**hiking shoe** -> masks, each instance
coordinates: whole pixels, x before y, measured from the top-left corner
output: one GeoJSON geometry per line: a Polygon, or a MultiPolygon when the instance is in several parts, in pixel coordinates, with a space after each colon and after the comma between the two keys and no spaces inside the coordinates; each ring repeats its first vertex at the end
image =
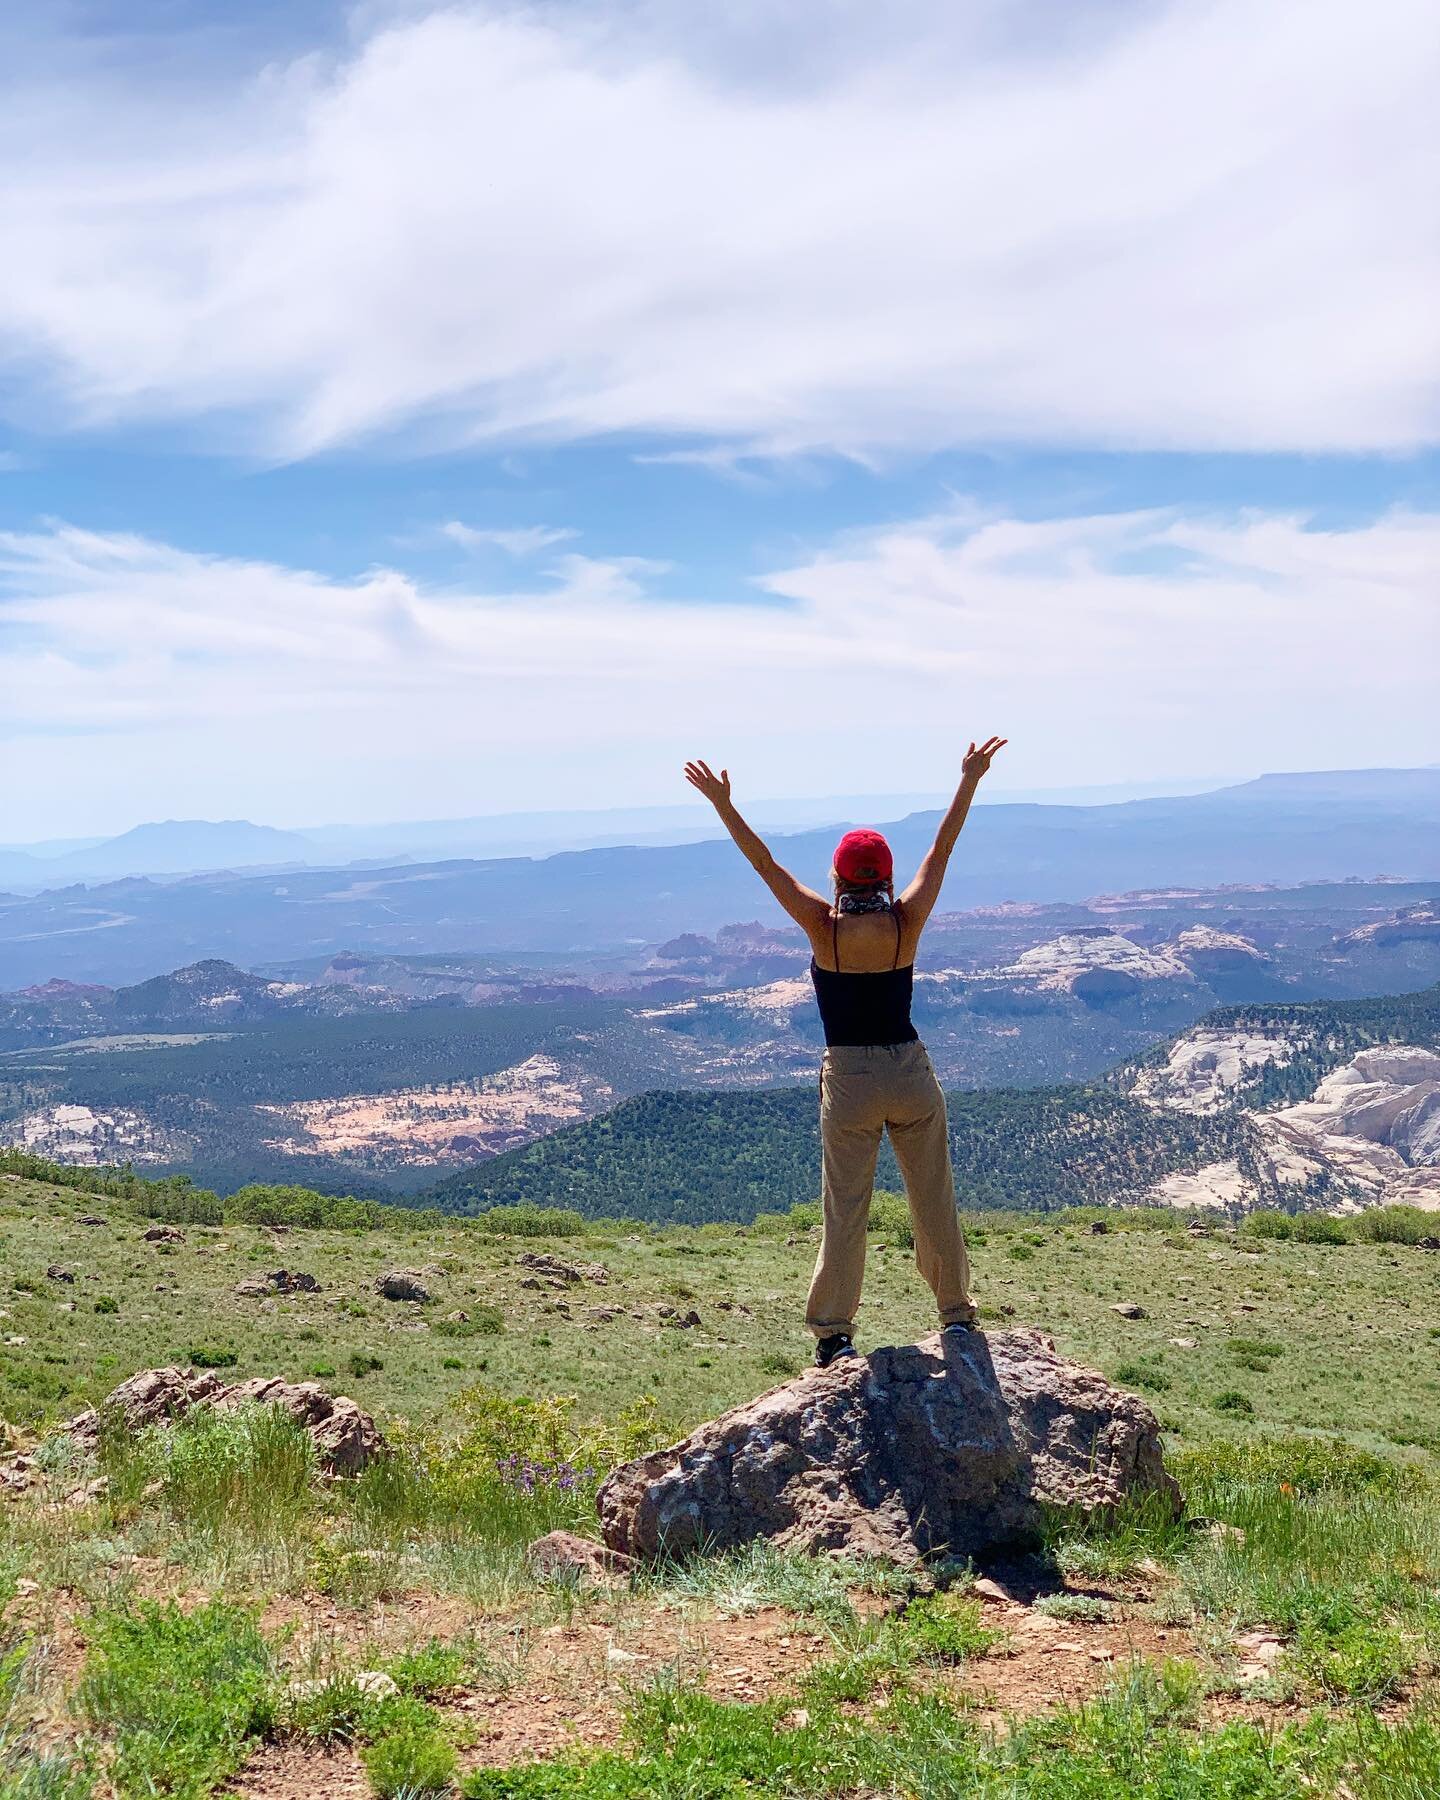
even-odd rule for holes
{"type": "Polygon", "coordinates": [[[941,1336],[962,1339],[973,1333],[977,1329],[974,1324],[964,1321],[956,1321],[945,1324],[941,1329],[941,1336]]]}
{"type": "Polygon", "coordinates": [[[847,1334],[835,1334],[818,1340],[815,1348],[814,1366],[821,1369],[828,1367],[834,1360],[855,1356],[856,1353],[851,1336],[847,1334]]]}

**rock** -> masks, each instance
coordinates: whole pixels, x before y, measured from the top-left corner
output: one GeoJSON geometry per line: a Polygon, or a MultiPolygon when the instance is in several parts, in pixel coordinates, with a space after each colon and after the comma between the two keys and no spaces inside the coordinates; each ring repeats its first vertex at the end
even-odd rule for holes
{"type": "Polygon", "coordinates": [[[968,1591],[980,1597],[1010,1604],[1019,1604],[1012,1593],[999,1582],[989,1577],[982,1576],[972,1582],[968,1591]]]}
{"type": "Polygon", "coordinates": [[[699,1326],[702,1322],[699,1313],[692,1308],[683,1314],[677,1309],[664,1304],[656,1310],[663,1325],[673,1328],[688,1329],[699,1326]]]}
{"type": "Polygon", "coordinates": [[[532,1542],[527,1548],[526,1557],[533,1570],[544,1577],[573,1573],[600,1580],[625,1572],[632,1566],[633,1559],[600,1543],[563,1530],[556,1530],[532,1542]]]}
{"type": "Polygon", "coordinates": [[[1186,1337],[1172,1337],[1166,1341],[1172,1346],[1183,1349],[1196,1348],[1197,1340],[1186,1337]]]}
{"type": "Polygon", "coordinates": [[[620,1315],[620,1309],[608,1306],[596,1306],[587,1308],[587,1317],[598,1323],[608,1323],[620,1315]]]}
{"type": "Polygon", "coordinates": [[[398,1685],[388,1673],[380,1670],[362,1670],[355,1676],[355,1685],[359,1692],[371,1698],[385,1699],[398,1697],[400,1691],[398,1685]]]}
{"type": "Polygon", "coordinates": [[[1110,1227],[1106,1220],[1092,1220],[1089,1226],[1090,1235],[1104,1235],[1109,1233],[1110,1227]]]}
{"type": "Polygon", "coordinates": [[[1440,1237],[1432,1236],[1425,1236],[1416,1240],[1415,1247],[1426,1251],[1440,1250],[1440,1237]]]}
{"type": "Polygon", "coordinates": [[[93,1215],[82,1215],[77,1218],[76,1223],[83,1226],[92,1227],[105,1227],[108,1223],[108,1219],[93,1215]]]}
{"type": "Polygon", "coordinates": [[[1110,1310],[1123,1318],[1130,1320],[1142,1320],[1148,1317],[1147,1311],[1136,1303],[1116,1303],[1111,1306],[1110,1310]]]}
{"type": "Polygon", "coordinates": [[[1180,1491],[1163,1466],[1157,1420],[1144,1402],[1113,1387],[1098,1373],[1066,1361],[1041,1332],[1018,1330],[881,1349],[813,1371],[706,1424],[684,1441],[616,1469],[600,1489],[597,1510],[609,1547],[643,1559],[700,1548],[723,1550],[761,1538],[797,1550],[875,1555],[904,1565],[940,1553],[957,1559],[1036,1538],[1046,1505],[1069,1505],[1088,1515],[1115,1506],[1132,1494],[1155,1493],[1178,1514],[1180,1491]]]}
{"type": "Polygon", "coordinates": [[[175,1226],[167,1224],[157,1224],[146,1229],[142,1235],[142,1241],[153,1243],[185,1243],[185,1233],[175,1226]]]}
{"type": "Polygon", "coordinates": [[[374,1289],[380,1296],[389,1300],[402,1301],[428,1302],[432,1296],[415,1271],[395,1269],[383,1273],[375,1279],[374,1289]]]}
{"type": "Polygon", "coordinates": [[[314,1383],[291,1384],[278,1377],[256,1378],[232,1385],[224,1383],[216,1372],[172,1367],[144,1370],[113,1390],[98,1409],[90,1408],[66,1422],[60,1430],[90,1449],[98,1442],[102,1415],[119,1417],[131,1432],[169,1423],[196,1407],[230,1408],[246,1404],[279,1405],[305,1429],[314,1443],[321,1466],[335,1474],[356,1474],[384,1449],[384,1441],[372,1419],[347,1397],[330,1395],[314,1383]]]}
{"type": "Polygon", "coordinates": [[[62,1283],[73,1284],[76,1278],[74,1272],[59,1265],[51,1264],[46,1271],[47,1279],[62,1283]]]}
{"type": "Polygon", "coordinates": [[[236,1284],[232,1291],[239,1297],[270,1297],[277,1293],[318,1293],[321,1289],[317,1279],[309,1273],[279,1269],[260,1276],[249,1277],[236,1284]]]}

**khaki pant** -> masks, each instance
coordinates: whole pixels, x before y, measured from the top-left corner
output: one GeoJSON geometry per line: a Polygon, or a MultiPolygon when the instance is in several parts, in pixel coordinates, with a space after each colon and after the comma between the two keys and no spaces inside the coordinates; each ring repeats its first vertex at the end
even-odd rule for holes
{"type": "Polygon", "coordinates": [[[821,1069],[821,1130],[823,1161],[823,1234],[806,1310],[806,1323],[817,1337],[853,1332],[863,1279],[867,1224],[882,1132],[888,1128],[907,1193],[914,1232],[917,1267],[935,1295],[942,1323],[973,1322],[977,1315],[969,1294],[969,1264],[956,1210],[944,1097],[923,1044],[915,1042],[886,1046],[836,1046],[826,1049],[821,1069]]]}

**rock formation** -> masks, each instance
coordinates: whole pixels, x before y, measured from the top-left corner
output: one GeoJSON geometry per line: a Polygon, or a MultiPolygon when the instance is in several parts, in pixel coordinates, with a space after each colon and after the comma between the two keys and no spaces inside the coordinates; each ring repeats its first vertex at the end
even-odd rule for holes
{"type": "Polygon", "coordinates": [[[1100,1374],[1066,1361],[1043,1333],[1019,1331],[937,1337],[817,1369],[700,1427],[685,1441],[618,1468],[599,1490],[598,1511],[606,1544],[636,1557],[733,1547],[760,1537],[796,1549],[875,1555],[905,1564],[929,1556],[965,1557],[1034,1537],[1044,1504],[1073,1506],[1089,1514],[1147,1492],[1178,1512],[1180,1491],[1163,1467],[1157,1422],[1144,1402],[1111,1386],[1100,1374]]]}
{"type": "Polygon", "coordinates": [[[119,1416],[132,1431],[169,1423],[200,1406],[226,1410],[249,1404],[279,1406],[300,1424],[313,1440],[321,1467],[333,1474],[356,1474],[384,1449],[384,1441],[372,1418],[347,1397],[330,1395],[314,1383],[291,1384],[278,1377],[261,1377],[234,1384],[225,1384],[215,1372],[169,1366],[142,1371],[112,1391],[99,1408],[91,1408],[68,1420],[61,1430],[92,1449],[98,1441],[102,1416],[119,1416]]]}

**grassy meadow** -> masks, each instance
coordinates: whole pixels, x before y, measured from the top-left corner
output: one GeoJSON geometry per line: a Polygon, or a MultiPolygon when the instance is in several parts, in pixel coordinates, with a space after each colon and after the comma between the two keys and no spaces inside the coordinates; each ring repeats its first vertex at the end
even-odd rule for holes
{"type": "MultiPolygon", "coordinates": [[[[523,1546],[555,1526],[593,1533],[593,1488],[607,1467],[798,1371],[810,1352],[799,1318],[818,1233],[812,1207],[738,1226],[661,1229],[542,1215],[440,1223],[404,1214],[376,1229],[282,1229],[239,1221],[181,1224],[181,1242],[145,1242],[149,1221],[126,1199],[7,1173],[0,1186],[0,1435],[37,1455],[37,1479],[0,1508],[0,1800],[219,1794],[289,1800],[305,1795],[821,1796],[1418,1796],[1440,1793],[1440,1464],[1440,1257],[1414,1245],[1418,1220],[1398,1214],[1345,1227],[1259,1218],[1238,1229],[1159,1213],[982,1214],[969,1222],[977,1293],[986,1326],[1034,1325],[1152,1403],[1189,1503],[1179,1526],[1140,1513],[1097,1528],[1056,1517],[1040,1552],[991,1570],[997,1590],[964,1567],[904,1573],[754,1551],[597,1582],[536,1575],[523,1546]],[[355,1481],[322,1481],[303,1433],[269,1413],[205,1416],[138,1437],[106,1432],[93,1459],[48,1430],[140,1368],[175,1362],[321,1382],[376,1414],[393,1452],[355,1481]],[[280,1268],[315,1276],[318,1293],[237,1296],[235,1284],[280,1268]],[[382,1300],[374,1278],[393,1267],[419,1271],[429,1303],[382,1300]],[[557,1288],[519,1257],[538,1250],[591,1271],[557,1288]]],[[[911,1339],[932,1328],[900,1201],[881,1196],[876,1205],[860,1346],[911,1339]]]]}

